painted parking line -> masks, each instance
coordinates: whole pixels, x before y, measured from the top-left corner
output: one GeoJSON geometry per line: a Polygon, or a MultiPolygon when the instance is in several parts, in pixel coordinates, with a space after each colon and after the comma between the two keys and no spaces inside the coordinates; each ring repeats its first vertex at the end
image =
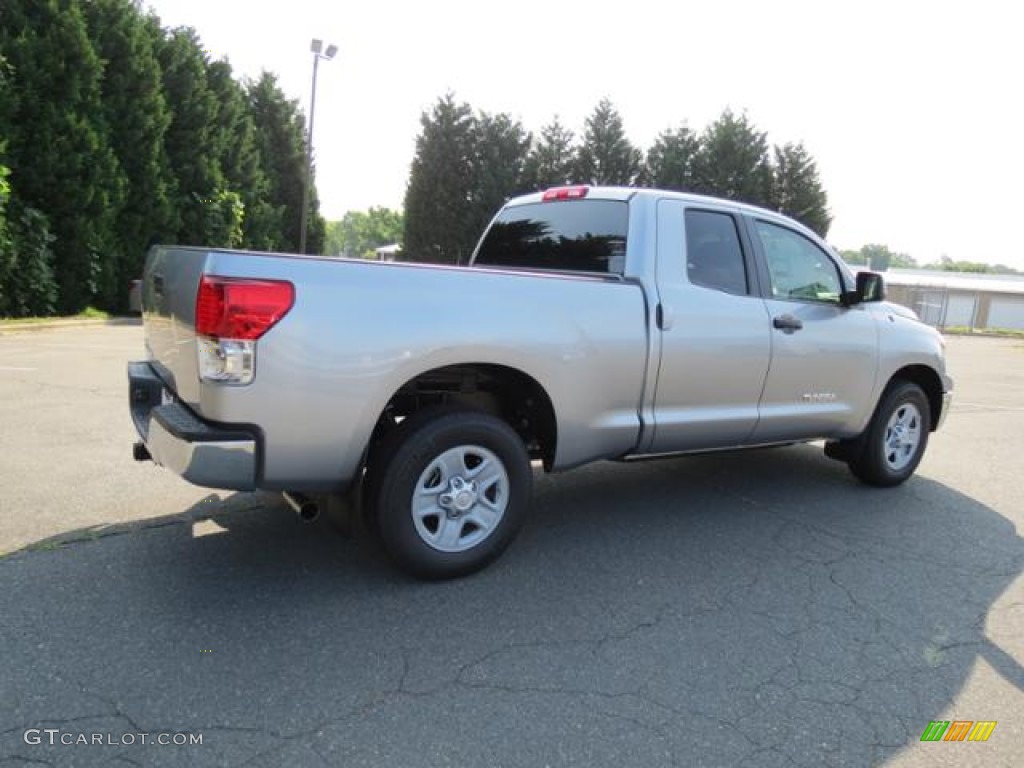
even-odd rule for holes
{"type": "Polygon", "coordinates": [[[37,368],[29,367],[0,366],[0,371],[4,371],[27,372],[39,370],[37,368]]]}

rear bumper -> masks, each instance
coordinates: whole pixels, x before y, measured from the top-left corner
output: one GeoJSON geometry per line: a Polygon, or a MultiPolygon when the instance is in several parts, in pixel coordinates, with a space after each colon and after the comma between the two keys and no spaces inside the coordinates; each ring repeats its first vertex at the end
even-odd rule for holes
{"type": "Polygon", "coordinates": [[[130,413],[136,430],[154,462],[169,469],[193,484],[212,488],[250,491],[256,488],[258,438],[254,430],[244,427],[218,425],[202,420],[167,389],[150,364],[143,362],[128,363],[130,413]]]}

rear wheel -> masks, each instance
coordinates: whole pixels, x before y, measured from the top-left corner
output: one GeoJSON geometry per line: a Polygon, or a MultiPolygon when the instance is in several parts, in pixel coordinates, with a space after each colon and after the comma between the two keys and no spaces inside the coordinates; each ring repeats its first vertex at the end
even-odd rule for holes
{"type": "Polygon", "coordinates": [[[858,440],[859,447],[847,461],[854,475],[866,483],[877,486],[888,487],[900,484],[913,474],[920,462],[927,446],[930,429],[930,412],[927,397],[918,385],[907,381],[896,381],[886,390],[866,431],[858,440]]]}
{"type": "Polygon", "coordinates": [[[497,558],[507,547],[522,525],[530,499],[532,478],[528,455],[520,437],[502,420],[482,412],[452,408],[440,408],[408,418],[387,440],[386,450],[378,452],[369,502],[381,540],[392,559],[404,570],[417,577],[429,579],[455,578],[479,570],[497,558]]]}

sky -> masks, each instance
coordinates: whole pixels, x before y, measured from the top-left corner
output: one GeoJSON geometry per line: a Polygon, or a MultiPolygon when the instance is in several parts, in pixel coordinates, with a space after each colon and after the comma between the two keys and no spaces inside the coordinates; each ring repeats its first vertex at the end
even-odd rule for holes
{"type": "Polygon", "coordinates": [[[924,0],[701,0],[517,0],[513,2],[446,0],[145,0],[166,27],[192,26],[214,59],[227,58],[238,76],[256,78],[263,69],[277,74],[282,89],[308,113],[313,61],[311,38],[339,46],[336,58],[320,63],[313,139],[322,212],[329,220],[375,205],[401,209],[421,115],[448,91],[477,110],[510,113],[535,133],[555,116],[579,135],[593,107],[605,96],[620,110],[630,141],[646,150],[660,132],[686,124],[699,132],[727,108],[744,113],[774,143],[803,142],[816,161],[834,220],[827,240],[843,250],[878,242],[927,264],[942,257],[1007,264],[1024,270],[1024,248],[1015,223],[1024,199],[1024,52],[1015,2],[924,0]]]}

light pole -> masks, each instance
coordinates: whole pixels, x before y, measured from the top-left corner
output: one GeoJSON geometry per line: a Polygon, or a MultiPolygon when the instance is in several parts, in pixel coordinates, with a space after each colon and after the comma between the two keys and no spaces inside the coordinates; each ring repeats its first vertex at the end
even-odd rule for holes
{"type": "Polygon", "coordinates": [[[306,249],[310,196],[312,180],[313,146],[313,138],[318,64],[321,59],[331,60],[337,53],[337,46],[332,44],[323,51],[323,40],[313,38],[310,49],[314,56],[311,96],[307,142],[306,172],[303,196],[302,213],[300,225],[300,235],[299,252],[304,254],[306,249]]]}

